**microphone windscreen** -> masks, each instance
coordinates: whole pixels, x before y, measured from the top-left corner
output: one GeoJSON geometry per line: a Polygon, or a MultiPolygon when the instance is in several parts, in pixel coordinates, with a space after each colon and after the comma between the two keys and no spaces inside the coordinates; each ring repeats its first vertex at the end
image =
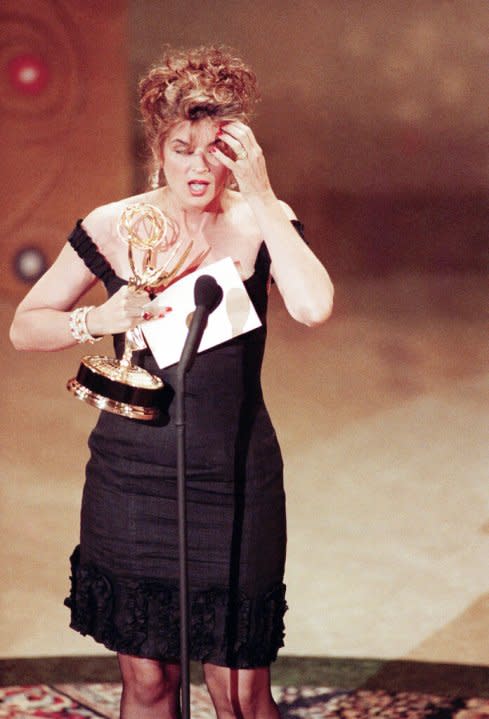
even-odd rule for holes
{"type": "Polygon", "coordinates": [[[214,311],[222,300],[223,294],[222,289],[213,276],[209,275],[201,275],[196,281],[194,288],[194,300],[196,307],[201,306],[205,307],[210,313],[214,311]]]}

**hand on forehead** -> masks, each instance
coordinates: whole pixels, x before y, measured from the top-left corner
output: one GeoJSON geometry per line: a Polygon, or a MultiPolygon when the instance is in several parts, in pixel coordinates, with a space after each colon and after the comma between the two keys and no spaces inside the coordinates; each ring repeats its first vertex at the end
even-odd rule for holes
{"type": "Polygon", "coordinates": [[[192,148],[206,148],[215,141],[220,127],[220,122],[209,118],[205,118],[195,121],[185,120],[178,123],[169,131],[166,142],[180,141],[192,148]]]}

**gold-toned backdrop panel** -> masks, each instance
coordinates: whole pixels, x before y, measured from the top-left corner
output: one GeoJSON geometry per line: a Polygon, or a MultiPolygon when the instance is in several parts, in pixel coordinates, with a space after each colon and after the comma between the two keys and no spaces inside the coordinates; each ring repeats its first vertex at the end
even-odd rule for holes
{"type": "Polygon", "coordinates": [[[127,38],[127,9],[125,0],[109,3],[91,3],[89,13],[85,4],[56,0],[4,0],[0,13],[1,42],[0,49],[0,109],[2,125],[2,182],[0,188],[0,247],[5,270],[2,274],[2,287],[15,296],[25,293],[27,286],[15,277],[11,264],[17,251],[24,246],[40,246],[50,262],[55,257],[75,220],[97,205],[129,192],[131,184],[130,142],[127,76],[128,59],[127,38]]]}

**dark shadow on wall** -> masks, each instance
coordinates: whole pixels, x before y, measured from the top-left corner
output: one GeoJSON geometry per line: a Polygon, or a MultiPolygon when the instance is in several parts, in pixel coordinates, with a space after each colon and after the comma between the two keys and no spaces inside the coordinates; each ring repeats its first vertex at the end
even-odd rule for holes
{"type": "Polygon", "coordinates": [[[388,195],[357,195],[330,191],[321,196],[295,197],[290,200],[293,207],[302,208],[308,240],[334,275],[382,276],[402,270],[426,272],[486,272],[489,268],[489,199],[484,193],[459,195],[420,193],[388,195]]]}

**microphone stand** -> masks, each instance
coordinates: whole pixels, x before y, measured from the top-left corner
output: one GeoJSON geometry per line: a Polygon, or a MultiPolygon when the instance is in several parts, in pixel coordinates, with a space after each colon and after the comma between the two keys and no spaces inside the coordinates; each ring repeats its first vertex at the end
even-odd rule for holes
{"type": "Polygon", "coordinates": [[[185,446],[186,436],[185,413],[185,390],[186,368],[180,369],[180,362],[177,372],[176,405],[177,461],[177,497],[178,521],[179,573],[180,640],[181,684],[182,712],[182,719],[190,719],[190,672],[189,649],[189,611],[188,586],[187,518],[186,503],[186,457],[185,446]]]}
{"type": "Polygon", "coordinates": [[[178,523],[179,567],[180,646],[182,715],[182,719],[190,719],[190,671],[189,648],[189,622],[188,571],[186,480],[186,433],[185,400],[186,375],[193,363],[210,313],[219,305],[223,295],[222,289],[211,275],[201,275],[196,282],[194,290],[196,309],[193,316],[177,370],[176,397],[176,412],[175,421],[177,440],[177,501],[178,523]]]}

